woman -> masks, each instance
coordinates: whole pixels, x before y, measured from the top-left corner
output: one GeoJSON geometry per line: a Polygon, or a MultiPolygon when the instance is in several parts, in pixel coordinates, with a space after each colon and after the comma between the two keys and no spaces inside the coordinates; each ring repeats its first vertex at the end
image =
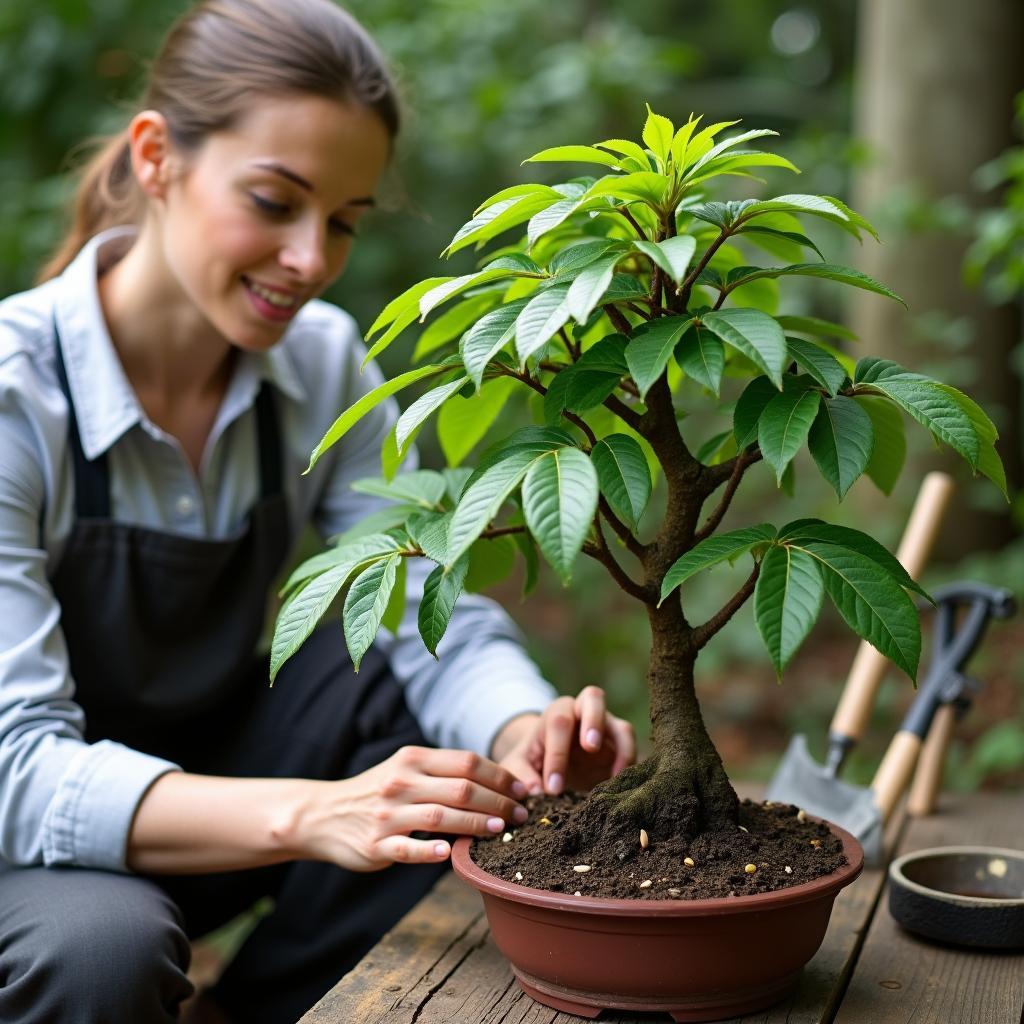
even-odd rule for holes
{"type": "Polygon", "coordinates": [[[376,472],[380,448],[397,410],[384,407],[303,477],[307,456],[335,415],[381,378],[357,372],[364,352],[349,316],[316,299],[341,273],[390,154],[399,119],[393,88],[374,44],[331,0],[206,0],[175,24],[157,58],[140,111],[89,167],[80,187],[74,229],[37,288],[0,303],[0,801],[0,1021],[171,1021],[188,995],[188,941],[270,895],[274,903],[207,998],[227,1020],[293,1022],[430,886],[450,853],[448,842],[422,834],[487,834],[524,819],[526,792],[590,784],[628,764],[635,750],[629,725],[607,713],[599,688],[558,700],[519,648],[511,623],[492,603],[471,596],[460,603],[437,664],[423,649],[411,618],[393,641],[380,643],[354,677],[337,625],[316,632],[268,690],[266,657],[255,654],[268,592],[306,522],[327,536],[343,531],[368,511],[350,482],[376,472]]]}

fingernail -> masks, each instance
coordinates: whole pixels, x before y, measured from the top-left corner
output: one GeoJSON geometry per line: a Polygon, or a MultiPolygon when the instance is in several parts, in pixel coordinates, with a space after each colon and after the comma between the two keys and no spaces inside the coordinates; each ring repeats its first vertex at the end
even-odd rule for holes
{"type": "Polygon", "coordinates": [[[513,817],[516,822],[522,824],[528,819],[529,813],[525,807],[519,806],[515,806],[513,813],[513,817]]]}
{"type": "Polygon", "coordinates": [[[439,857],[447,857],[449,852],[448,844],[442,843],[437,843],[434,848],[435,854],[439,857]]]}
{"type": "Polygon", "coordinates": [[[503,819],[496,817],[492,817],[487,819],[487,826],[490,831],[496,833],[502,831],[504,827],[504,823],[503,819]]]}
{"type": "Polygon", "coordinates": [[[530,795],[541,795],[543,792],[543,786],[539,783],[534,783],[530,788],[530,795]]]}
{"type": "Polygon", "coordinates": [[[597,749],[600,747],[602,738],[600,732],[596,729],[591,728],[586,735],[587,744],[592,748],[597,749]]]}
{"type": "Polygon", "coordinates": [[[557,794],[561,792],[564,781],[563,776],[559,773],[551,773],[548,778],[548,789],[550,793],[557,794]]]}
{"type": "Polygon", "coordinates": [[[514,780],[511,787],[513,794],[517,797],[521,798],[527,796],[527,788],[524,783],[519,780],[514,780]]]}

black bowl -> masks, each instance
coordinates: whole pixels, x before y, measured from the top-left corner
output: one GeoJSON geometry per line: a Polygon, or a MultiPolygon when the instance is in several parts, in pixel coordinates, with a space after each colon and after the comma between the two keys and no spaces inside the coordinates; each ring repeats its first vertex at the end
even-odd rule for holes
{"type": "Polygon", "coordinates": [[[994,949],[1024,948],[1024,851],[981,847],[957,846],[926,849],[906,854],[893,861],[889,869],[889,910],[894,919],[910,931],[925,937],[963,946],[994,949]]]}

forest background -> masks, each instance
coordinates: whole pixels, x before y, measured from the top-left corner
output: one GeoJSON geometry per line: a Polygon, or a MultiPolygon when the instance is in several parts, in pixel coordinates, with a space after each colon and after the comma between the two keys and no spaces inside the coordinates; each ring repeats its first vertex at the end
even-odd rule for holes
{"type": "MultiPolygon", "coordinates": [[[[911,432],[910,465],[890,500],[862,477],[839,508],[817,473],[796,471],[796,502],[777,491],[768,471],[756,466],[730,513],[729,527],[800,514],[856,525],[895,549],[924,471],[940,467],[956,476],[959,489],[923,583],[977,578],[1024,594],[1022,375],[1021,313],[1024,306],[1024,78],[1024,6],[1016,0],[715,0],[560,0],[349,0],[347,6],[371,30],[393,62],[405,97],[406,123],[381,210],[365,222],[350,269],[328,295],[366,327],[386,301],[421,277],[472,270],[471,252],[440,265],[437,256],[479,200],[507,185],[574,170],[519,162],[547,146],[638,135],[646,103],[678,122],[694,111],[713,121],[742,117],[742,128],[772,128],[782,134],[771,146],[804,170],[799,180],[770,168],[756,194],[813,193],[842,197],[876,224],[884,243],[857,245],[827,232],[814,233],[829,261],[849,264],[883,281],[908,300],[909,312],[866,292],[843,299],[823,281],[787,293],[787,312],[838,319],[860,335],[849,351],[891,358],[961,387],[981,402],[999,426],[1012,503],[911,432]]],[[[149,55],[184,0],[0,0],[0,296],[27,288],[59,235],[83,140],[126,124],[149,55]]],[[[818,754],[856,643],[839,621],[826,614],[778,686],[747,607],[702,656],[699,684],[710,730],[734,778],[766,779],[793,731],[806,732],[818,754]]],[[[529,648],[553,683],[570,693],[593,681],[606,687],[614,708],[632,718],[645,736],[646,620],[601,577],[601,567],[582,563],[570,592],[544,574],[538,592],[521,604],[517,578],[496,593],[523,628],[529,648]]],[[[949,788],[1024,788],[1024,624],[995,624],[970,669],[985,687],[957,731],[946,776],[949,788]]],[[[849,766],[850,779],[866,782],[913,693],[908,681],[892,672],[882,687],[871,731],[849,766]]],[[[737,582],[724,569],[695,581],[696,613],[716,607],[737,582]]],[[[412,331],[381,360],[387,373],[409,364],[417,341],[412,331]]],[[[419,437],[423,464],[441,466],[444,458],[432,430],[419,437]]]]}

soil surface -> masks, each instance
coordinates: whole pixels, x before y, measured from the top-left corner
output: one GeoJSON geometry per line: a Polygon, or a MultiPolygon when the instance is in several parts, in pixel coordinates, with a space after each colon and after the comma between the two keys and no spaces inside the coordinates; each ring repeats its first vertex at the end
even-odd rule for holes
{"type": "Polygon", "coordinates": [[[652,899],[701,899],[746,895],[791,887],[830,873],[847,862],[841,843],[824,825],[809,819],[801,820],[795,805],[741,802],[738,831],[705,832],[689,842],[680,837],[649,835],[645,849],[638,831],[635,843],[612,845],[598,855],[589,854],[586,861],[560,849],[560,837],[586,794],[569,793],[553,797],[545,795],[530,797],[525,802],[531,816],[525,824],[498,836],[475,839],[470,856],[482,869],[505,880],[548,891],[615,898],[652,899]]]}

